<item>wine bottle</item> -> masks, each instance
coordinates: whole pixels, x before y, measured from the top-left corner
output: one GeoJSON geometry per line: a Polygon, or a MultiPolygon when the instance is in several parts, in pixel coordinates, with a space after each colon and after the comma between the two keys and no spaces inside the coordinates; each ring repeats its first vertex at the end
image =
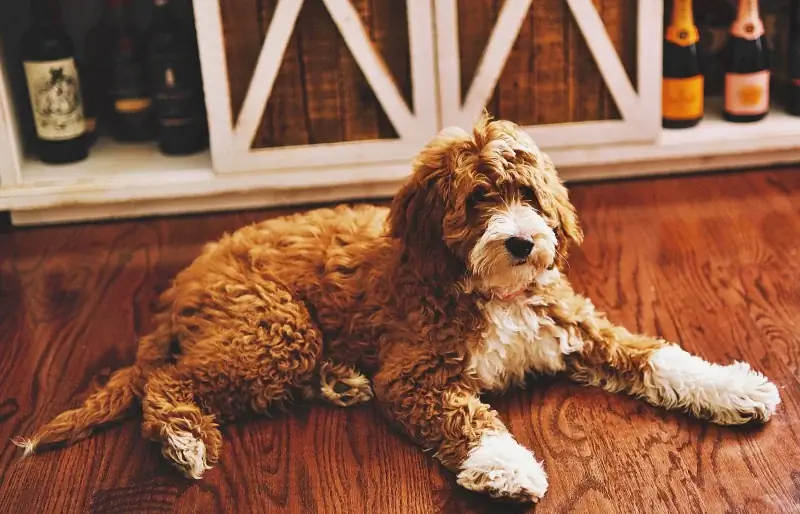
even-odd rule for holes
{"type": "Polygon", "coordinates": [[[787,112],[795,116],[800,116],[800,0],[793,0],[791,3],[791,12],[789,38],[789,50],[787,58],[787,67],[788,85],[786,93],[786,108],[787,112]]]}
{"type": "Polygon", "coordinates": [[[208,134],[200,64],[194,31],[177,20],[171,9],[171,3],[167,0],[154,0],[155,8],[147,36],[148,49],[147,54],[149,81],[154,103],[159,145],[160,150],[166,155],[179,155],[195,153],[205,148],[207,144],[208,134]]]}
{"type": "Polygon", "coordinates": [[[128,17],[130,0],[107,0],[107,17],[111,39],[108,43],[110,51],[109,60],[109,79],[110,121],[112,136],[116,141],[132,142],[153,140],[154,134],[152,101],[147,86],[144,59],[144,48],[141,36],[129,22],[128,17]]]}
{"type": "Polygon", "coordinates": [[[757,0],[739,0],[738,14],[731,26],[725,52],[724,119],[734,122],[751,122],[763,119],[769,111],[770,89],[770,57],[768,45],[764,32],[764,25],[760,17],[757,0]]]}
{"type": "Polygon", "coordinates": [[[61,21],[61,12],[56,0],[31,0],[32,23],[21,38],[21,54],[31,110],[36,134],[33,150],[43,162],[50,164],[63,164],[84,160],[88,155],[88,149],[84,135],[85,123],[80,79],[75,60],[72,41],[63,28],[61,21]]]}
{"type": "Polygon", "coordinates": [[[666,128],[687,128],[697,125],[704,116],[704,78],[698,52],[699,31],[694,21],[692,9],[692,0],[673,0],[671,20],[666,29],[663,45],[662,84],[662,126],[666,128]]]}

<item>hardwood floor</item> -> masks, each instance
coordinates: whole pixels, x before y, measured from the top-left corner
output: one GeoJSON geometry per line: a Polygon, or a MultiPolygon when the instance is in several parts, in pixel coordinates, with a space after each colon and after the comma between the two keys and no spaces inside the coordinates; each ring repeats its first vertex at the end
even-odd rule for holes
{"type": "MultiPolygon", "coordinates": [[[[746,359],[780,386],[783,402],[770,424],[760,428],[720,428],[677,413],[667,413],[630,398],[578,386],[560,379],[532,381],[528,389],[491,400],[518,439],[544,460],[551,486],[535,513],[800,513],[800,168],[572,186],[572,195],[587,233],[585,244],[572,255],[570,275],[576,286],[619,323],[681,342],[688,349],[720,363],[746,359]]],[[[183,479],[160,455],[157,446],[140,438],[137,414],[79,444],[21,460],[9,437],[25,434],[83,398],[96,378],[132,361],[138,335],[147,330],[155,298],[179,269],[188,264],[205,241],[276,212],[245,213],[29,229],[0,228],[0,513],[146,512],[459,513],[526,511],[464,492],[439,465],[394,431],[368,406],[342,410],[317,404],[274,419],[261,419],[226,427],[223,459],[200,482],[183,479]]]]}

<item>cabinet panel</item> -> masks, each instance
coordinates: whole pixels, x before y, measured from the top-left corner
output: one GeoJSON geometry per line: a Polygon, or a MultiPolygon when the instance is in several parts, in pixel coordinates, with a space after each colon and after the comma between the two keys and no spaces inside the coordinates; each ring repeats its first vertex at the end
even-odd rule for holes
{"type": "Polygon", "coordinates": [[[222,172],[290,168],[298,166],[322,167],[407,160],[437,131],[432,19],[430,2],[391,2],[384,0],[219,0],[217,7],[196,12],[211,121],[215,168],[222,172]],[[219,61],[225,63],[221,74],[219,61]]]}
{"type": "MultiPolygon", "coordinates": [[[[398,135],[321,0],[309,0],[304,2],[288,44],[263,115],[251,148],[259,148],[378,139],[396,139],[398,135]]],[[[234,117],[239,115],[257,59],[277,4],[276,0],[225,0],[220,3],[226,43],[226,58],[229,64],[228,79],[231,86],[231,107],[234,117]]],[[[410,62],[407,24],[401,22],[407,18],[405,3],[376,0],[359,0],[352,2],[369,36],[389,70],[405,102],[412,108],[410,62]]]]}
{"type": "MultiPolygon", "coordinates": [[[[528,9],[486,108],[498,118],[512,118],[524,125],[550,124],[571,122],[621,119],[621,115],[605,83],[567,3],[562,0],[538,0],[528,9]]],[[[478,63],[504,2],[495,0],[479,2],[458,2],[458,39],[460,51],[459,59],[461,70],[461,93],[464,98],[474,78],[478,63]]],[[[594,2],[631,82],[636,83],[636,0],[596,0],[594,2]]]]}
{"type": "Polygon", "coordinates": [[[436,2],[437,42],[443,123],[469,126],[485,107],[494,117],[511,119],[527,127],[543,146],[559,147],[629,141],[654,140],[659,130],[661,42],[655,36],[660,33],[662,7],[660,2],[629,0],[488,0],[469,2],[461,0],[440,0],[436,2]]]}

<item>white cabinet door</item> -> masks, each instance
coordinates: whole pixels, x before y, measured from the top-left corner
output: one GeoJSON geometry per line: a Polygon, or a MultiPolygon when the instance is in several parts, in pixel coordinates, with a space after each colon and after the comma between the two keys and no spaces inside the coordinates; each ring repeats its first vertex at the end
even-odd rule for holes
{"type": "MultiPolygon", "coordinates": [[[[339,169],[351,176],[352,181],[369,181],[389,165],[405,165],[438,130],[432,5],[429,0],[410,0],[406,2],[378,0],[195,0],[195,11],[209,119],[214,170],[219,173],[263,171],[319,170],[329,175],[339,169]],[[288,103],[324,104],[323,110],[347,101],[352,105],[358,102],[357,94],[369,94],[395,132],[392,137],[371,137],[364,131],[351,141],[335,135],[315,136],[310,129],[294,142],[289,138],[279,144],[258,144],[268,104],[279,92],[288,103]],[[374,19],[381,15],[388,30],[403,30],[408,64],[400,77],[393,73],[370,34],[371,26],[365,28],[365,19],[374,19]],[[319,67],[337,66],[337,62],[359,76],[365,93],[341,82],[336,93],[325,88],[337,86],[335,74],[323,79],[313,78],[319,67]],[[286,63],[300,70],[293,75],[303,85],[290,95],[278,90],[277,79],[286,63]],[[410,81],[410,91],[404,94],[398,86],[398,81],[410,81]],[[247,52],[252,54],[251,71],[244,70],[247,52]],[[399,20],[388,10],[399,8],[405,12],[399,20]],[[322,58],[325,52],[330,52],[330,62],[322,58]],[[259,30],[263,33],[263,43],[257,39],[259,30]],[[345,52],[350,60],[342,64],[345,52]]],[[[280,107],[281,98],[275,98],[272,126],[304,123],[303,116],[292,106],[280,107]]],[[[391,49],[392,39],[387,37],[383,44],[391,49]]],[[[331,114],[328,125],[336,123],[337,116],[331,114]]]]}
{"type": "MultiPolygon", "coordinates": [[[[524,0],[506,0],[502,2],[471,2],[464,0],[434,0],[442,124],[469,127],[485,108],[494,117],[510,119],[524,126],[539,145],[547,149],[629,142],[656,141],[660,131],[661,93],[661,40],[663,7],[661,0],[524,0]],[[592,66],[596,65],[594,76],[605,84],[607,103],[614,102],[616,115],[608,116],[570,114],[564,105],[576,105],[576,110],[594,110],[603,101],[594,84],[583,84],[580,74],[573,69],[592,66]],[[623,64],[618,48],[629,56],[630,67],[635,68],[634,79],[623,64]],[[614,25],[613,40],[596,2],[614,25]],[[479,24],[485,24],[484,33],[472,31],[479,24]],[[474,69],[474,73],[466,78],[465,65],[474,69]],[[534,99],[525,97],[525,88],[533,92],[534,99]],[[474,53],[473,64],[464,53],[474,53]]],[[[584,74],[591,83],[591,71],[584,74]]]]}

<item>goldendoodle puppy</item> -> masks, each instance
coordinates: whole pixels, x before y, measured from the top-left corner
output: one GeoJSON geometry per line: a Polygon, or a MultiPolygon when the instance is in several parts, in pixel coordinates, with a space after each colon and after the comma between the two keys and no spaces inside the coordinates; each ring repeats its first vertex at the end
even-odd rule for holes
{"type": "Polygon", "coordinates": [[[654,405],[684,411],[722,425],[768,421],[780,401],[777,387],[745,363],[714,365],[660,338],[636,334],[612,323],[585,298],[575,293],[562,273],[570,246],[583,240],[576,213],[551,161],[516,124],[484,118],[469,132],[455,128],[443,130],[417,155],[412,173],[388,209],[371,206],[320,209],[246,226],[208,246],[163,294],[155,330],[141,339],[135,363],[114,373],[107,384],[76,409],[64,412],[29,438],[15,440],[28,454],[41,445],[86,438],[95,427],[122,417],[137,400],[141,403],[144,436],[160,443],[163,453],[189,477],[198,478],[219,458],[222,439],[217,425],[250,414],[264,413],[295,399],[321,398],[341,407],[375,399],[382,413],[425,450],[431,450],[463,487],[495,496],[536,502],[548,487],[547,475],[533,453],[519,444],[480,394],[521,384],[529,373],[562,373],[576,381],[634,395],[654,405]]]}

